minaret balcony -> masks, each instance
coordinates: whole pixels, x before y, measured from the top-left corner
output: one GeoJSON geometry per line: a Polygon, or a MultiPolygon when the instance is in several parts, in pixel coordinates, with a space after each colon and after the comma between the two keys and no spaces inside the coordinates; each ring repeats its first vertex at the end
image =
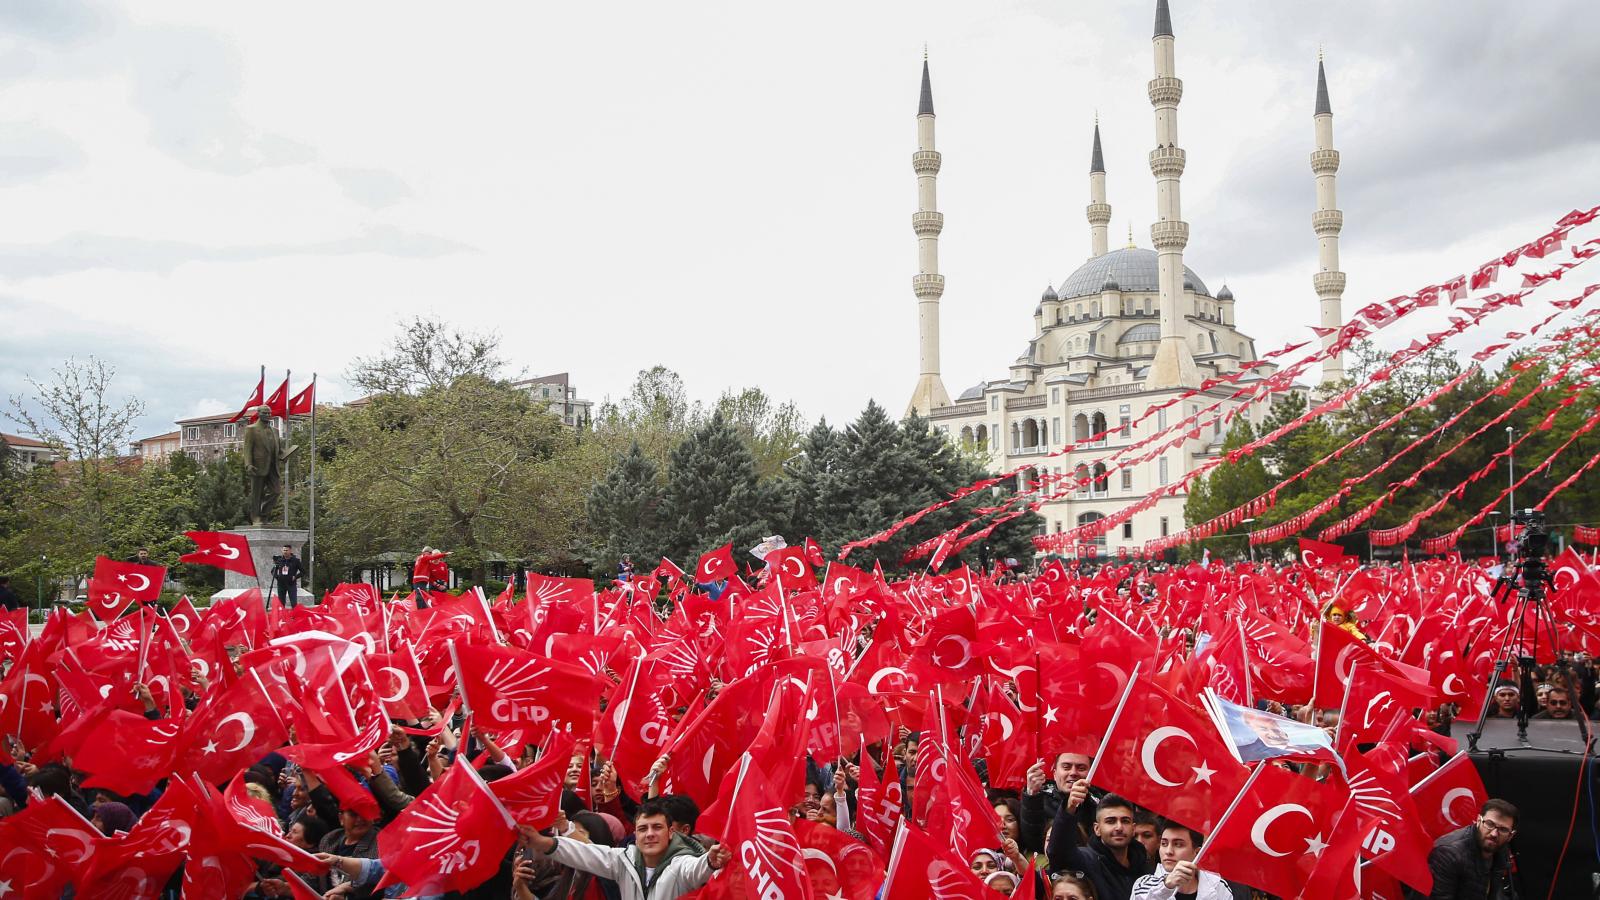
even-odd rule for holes
{"type": "Polygon", "coordinates": [[[1314,212],[1312,218],[1314,232],[1319,236],[1337,236],[1342,229],[1343,219],[1343,212],[1337,209],[1325,210],[1319,209],[1314,212]]]}
{"type": "Polygon", "coordinates": [[[942,296],[945,280],[943,276],[938,274],[918,274],[913,277],[913,286],[914,294],[920,299],[938,299],[942,296]]]}
{"type": "Polygon", "coordinates": [[[935,211],[919,211],[913,214],[912,221],[914,231],[918,237],[936,237],[941,233],[944,219],[942,213],[935,211]]]}
{"type": "Polygon", "coordinates": [[[918,150],[913,155],[913,170],[918,175],[936,175],[940,172],[942,158],[940,152],[933,150],[918,150]]]}
{"type": "Polygon", "coordinates": [[[1153,223],[1151,227],[1152,242],[1156,250],[1181,250],[1186,246],[1189,235],[1189,224],[1180,220],[1168,220],[1153,223]]]}
{"type": "Polygon", "coordinates": [[[1346,283],[1346,274],[1339,271],[1325,271],[1315,273],[1313,277],[1314,290],[1319,297],[1340,297],[1344,291],[1346,283]]]}
{"type": "Polygon", "coordinates": [[[1313,152],[1310,157],[1311,167],[1315,175],[1331,175],[1337,172],[1340,162],[1340,155],[1337,150],[1329,149],[1320,149],[1313,152]]]}
{"type": "Polygon", "coordinates": [[[1157,107],[1166,106],[1176,106],[1181,100],[1183,92],[1183,85],[1181,80],[1175,77],[1165,76],[1159,76],[1148,82],[1148,93],[1152,105],[1157,107]]]}
{"type": "Polygon", "coordinates": [[[1150,153],[1149,158],[1151,171],[1156,178],[1167,177],[1181,177],[1186,164],[1186,152],[1180,148],[1173,146],[1158,147],[1150,153]]]}
{"type": "Polygon", "coordinates": [[[1086,208],[1087,219],[1090,224],[1096,226],[1105,226],[1109,224],[1112,214],[1112,206],[1107,203],[1091,203],[1086,208]]]}

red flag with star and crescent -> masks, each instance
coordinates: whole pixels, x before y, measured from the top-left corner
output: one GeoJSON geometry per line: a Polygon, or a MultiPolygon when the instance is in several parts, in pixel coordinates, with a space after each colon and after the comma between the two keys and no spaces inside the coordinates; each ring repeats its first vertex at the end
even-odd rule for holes
{"type": "Polygon", "coordinates": [[[731,578],[737,575],[738,570],[732,554],[732,546],[731,542],[715,550],[710,551],[702,555],[696,565],[695,574],[696,580],[701,583],[708,583],[731,578]]]}
{"type": "Polygon", "coordinates": [[[248,539],[243,535],[234,533],[201,531],[186,531],[185,535],[196,543],[197,550],[180,556],[180,562],[212,566],[251,577],[258,576],[250,551],[248,539]]]}
{"type": "Polygon", "coordinates": [[[1272,764],[1261,764],[1255,769],[1249,782],[1205,843],[1196,864],[1229,879],[1284,897],[1294,897],[1308,880],[1321,855],[1333,838],[1333,823],[1344,806],[1346,795],[1338,786],[1296,774],[1272,764]]]}
{"type": "Polygon", "coordinates": [[[1460,752],[1411,787],[1409,791],[1421,825],[1430,838],[1435,839],[1472,822],[1488,796],[1478,771],[1466,753],[1460,752]]]}
{"type": "Polygon", "coordinates": [[[96,558],[93,573],[87,585],[88,608],[104,622],[114,618],[132,602],[153,602],[158,598],[165,579],[166,569],[160,566],[121,562],[100,556],[96,558]]]}
{"type": "Polygon", "coordinates": [[[1233,757],[1208,716],[1142,677],[1133,678],[1089,775],[1094,786],[1107,789],[1201,833],[1209,833],[1247,780],[1248,770],[1233,757]]]}

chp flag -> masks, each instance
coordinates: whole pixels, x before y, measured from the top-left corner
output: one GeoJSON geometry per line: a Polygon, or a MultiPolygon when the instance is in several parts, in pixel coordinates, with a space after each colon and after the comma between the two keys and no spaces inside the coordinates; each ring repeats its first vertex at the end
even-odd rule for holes
{"type": "Polygon", "coordinates": [[[185,535],[195,542],[197,550],[180,556],[180,562],[212,566],[254,578],[257,573],[247,538],[242,534],[224,532],[186,531],[185,535]]]}

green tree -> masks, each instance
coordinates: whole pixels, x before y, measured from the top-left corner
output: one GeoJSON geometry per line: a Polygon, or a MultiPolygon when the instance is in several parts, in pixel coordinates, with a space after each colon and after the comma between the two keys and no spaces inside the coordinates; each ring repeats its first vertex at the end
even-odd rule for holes
{"type": "Polygon", "coordinates": [[[663,490],[660,472],[654,463],[635,442],[589,491],[586,501],[589,528],[597,543],[590,560],[598,571],[617,563],[625,555],[631,555],[639,563],[659,561],[664,543],[661,528],[663,490]]]}
{"type": "MultiPolygon", "coordinates": [[[[1192,525],[1205,522],[1216,516],[1240,506],[1262,494],[1278,480],[1267,472],[1266,462],[1256,456],[1248,456],[1232,464],[1225,464],[1194,482],[1185,503],[1185,520],[1192,525]]],[[[1248,538],[1242,536],[1209,538],[1203,546],[1215,556],[1241,557],[1249,552],[1248,538]]],[[[1242,417],[1236,419],[1224,440],[1221,451],[1224,455],[1254,440],[1255,433],[1249,421],[1242,417]]],[[[1196,546],[1194,551],[1197,556],[1202,548],[1196,546]]]]}
{"type": "Polygon", "coordinates": [[[748,548],[773,532],[778,503],[774,488],[760,483],[754,458],[736,429],[717,411],[706,424],[693,432],[672,452],[661,507],[663,511],[664,553],[675,560],[690,560],[703,551],[731,541],[737,550],[748,548]]]}

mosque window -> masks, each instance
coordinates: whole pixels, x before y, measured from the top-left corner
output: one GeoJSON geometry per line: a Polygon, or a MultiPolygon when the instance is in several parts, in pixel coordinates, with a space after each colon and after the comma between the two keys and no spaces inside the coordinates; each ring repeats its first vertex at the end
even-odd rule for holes
{"type": "Polygon", "coordinates": [[[1169,469],[1167,457],[1162,457],[1158,459],[1158,483],[1166,486],[1169,482],[1169,469]]]}
{"type": "Polygon", "coordinates": [[[1169,521],[1167,517],[1160,517],[1160,536],[1164,537],[1168,536],[1169,530],[1169,521]]]}
{"type": "Polygon", "coordinates": [[[1090,303],[1090,317],[1098,318],[1100,314],[1100,309],[1098,301],[1090,303]]]}
{"type": "Polygon", "coordinates": [[[1123,404],[1119,406],[1119,433],[1121,437],[1126,438],[1131,437],[1131,406],[1127,404],[1123,404]]]}
{"type": "Polygon", "coordinates": [[[1165,430],[1167,427],[1167,416],[1166,409],[1164,408],[1157,411],[1157,426],[1158,430],[1165,430]]]}
{"type": "Polygon", "coordinates": [[[1124,522],[1122,526],[1122,537],[1126,540],[1131,540],[1133,537],[1133,526],[1131,522],[1124,522]]]}
{"type": "Polygon", "coordinates": [[[1121,489],[1125,491],[1131,491],[1133,488],[1133,474],[1131,469],[1123,468],[1121,471],[1121,489]]]}
{"type": "Polygon", "coordinates": [[[990,396],[990,411],[998,411],[998,396],[990,396]]]}
{"type": "Polygon", "coordinates": [[[1059,403],[1059,387],[1052,387],[1050,394],[1050,403],[1053,405],[1059,403]]]}

